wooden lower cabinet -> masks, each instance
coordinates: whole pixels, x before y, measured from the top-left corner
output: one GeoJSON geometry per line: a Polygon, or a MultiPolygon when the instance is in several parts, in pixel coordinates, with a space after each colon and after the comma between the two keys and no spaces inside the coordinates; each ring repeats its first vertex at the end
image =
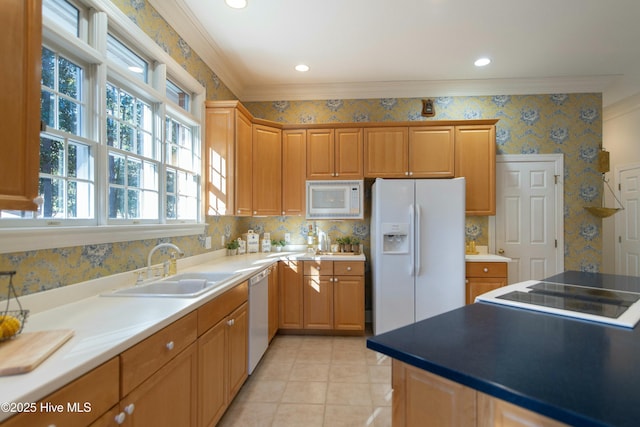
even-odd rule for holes
{"type": "Polygon", "coordinates": [[[198,354],[198,426],[214,426],[222,416],[231,402],[246,380],[248,375],[248,313],[247,309],[248,288],[246,282],[227,292],[216,299],[206,304],[198,310],[199,318],[199,331],[200,335],[197,342],[198,354]]]}
{"type": "Polygon", "coordinates": [[[474,303],[477,296],[498,288],[507,285],[508,281],[507,262],[466,262],[466,304],[470,304],[474,303]]]}
{"type": "Polygon", "coordinates": [[[166,425],[179,426],[197,426],[197,383],[198,359],[196,343],[193,343],[130,393],[120,401],[120,412],[126,414],[123,426],[138,426],[142,427],[166,425]]]}
{"type": "Polygon", "coordinates": [[[59,389],[36,403],[33,412],[25,412],[14,416],[1,423],[1,427],[9,427],[58,426],[83,427],[102,419],[109,420],[111,424],[95,424],[99,425],[115,425],[113,419],[106,418],[112,407],[116,408],[119,400],[119,362],[117,356],[59,389]],[[63,405],[63,412],[49,412],[43,411],[41,405],[48,403],[58,406],[63,405]],[[90,407],[86,408],[84,403],[90,403],[90,407]],[[69,405],[73,405],[70,409],[69,405]]]}
{"type": "Polygon", "coordinates": [[[303,329],[303,272],[302,270],[303,262],[295,260],[279,261],[279,279],[280,283],[279,290],[279,329],[285,330],[290,329],[303,329]]]}
{"type": "Polygon", "coordinates": [[[485,394],[455,382],[404,363],[394,359],[392,363],[392,384],[393,390],[392,413],[392,426],[397,427],[551,427],[561,427],[566,425],[542,415],[485,394]]]}
{"type": "Polygon", "coordinates": [[[303,329],[308,330],[347,331],[364,332],[364,261],[322,261],[303,261],[303,329]]]}

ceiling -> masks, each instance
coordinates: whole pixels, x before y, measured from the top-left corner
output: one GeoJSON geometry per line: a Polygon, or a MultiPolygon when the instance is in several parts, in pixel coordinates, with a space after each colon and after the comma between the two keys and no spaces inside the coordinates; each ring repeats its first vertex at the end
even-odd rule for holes
{"type": "Polygon", "coordinates": [[[254,101],[407,97],[602,92],[605,107],[640,91],[640,1],[636,0],[315,0],[250,0],[247,9],[238,10],[227,7],[223,0],[148,0],[241,101],[254,101]],[[472,63],[481,56],[489,57],[493,62],[482,69],[472,63]],[[299,63],[306,63],[311,70],[302,74],[293,69],[299,63]]]}

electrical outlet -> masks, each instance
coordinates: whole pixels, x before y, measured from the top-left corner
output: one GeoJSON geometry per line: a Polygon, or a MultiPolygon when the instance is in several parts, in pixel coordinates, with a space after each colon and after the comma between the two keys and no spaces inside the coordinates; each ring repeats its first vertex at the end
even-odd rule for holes
{"type": "Polygon", "coordinates": [[[285,243],[288,244],[291,242],[291,237],[290,233],[285,233],[284,236],[285,243]]]}
{"type": "Polygon", "coordinates": [[[212,245],[211,236],[207,236],[205,239],[205,249],[211,249],[212,245]]]}
{"type": "Polygon", "coordinates": [[[223,235],[221,237],[221,246],[224,247],[226,243],[226,237],[227,236],[223,235]]]}

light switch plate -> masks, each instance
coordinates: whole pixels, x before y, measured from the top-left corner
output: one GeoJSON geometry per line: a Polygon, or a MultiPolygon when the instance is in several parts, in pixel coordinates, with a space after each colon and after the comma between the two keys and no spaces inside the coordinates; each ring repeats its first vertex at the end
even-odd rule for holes
{"type": "Polygon", "coordinates": [[[291,237],[290,233],[285,233],[284,236],[285,243],[288,244],[291,242],[291,237]]]}
{"type": "Polygon", "coordinates": [[[212,244],[211,240],[211,236],[207,236],[205,239],[205,249],[211,249],[212,244]]]}

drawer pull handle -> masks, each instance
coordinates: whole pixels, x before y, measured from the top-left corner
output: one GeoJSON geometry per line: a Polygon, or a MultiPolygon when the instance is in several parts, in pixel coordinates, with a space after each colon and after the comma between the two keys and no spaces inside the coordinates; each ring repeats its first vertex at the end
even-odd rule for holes
{"type": "Polygon", "coordinates": [[[132,403],[126,406],[125,405],[124,411],[129,415],[133,414],[133,413],[135,409],[135,405],[132,403]]]}
{"type": "Polygon", "coordinates": [[[121,412],[115,416],[114,419],[116,423],[116,424],[120,425],[124,423],[126,416],[124,412],[121,412]]]}
{"type": "Polygon", "coordinates": [[[228,326],[233,326],[235,322],[235,319],[231,319],[227,321],[228,326]]]}
{"type": "Polygon", "coordinates": [[[346,270],[349,271],[353,270],[352,269],[352,267],[348,266],[346,270]]]}
{"type": "Polygon", "coordinates": [[[486,274],[487,273],[489,272],[489,269],[485,267],[483,270],[486,274]]]}
{"type": "Polygon", "coordinates": [[[338,282],[339,281],[338,278],[334,278],[333,280],[334,282],[338,282]]]}
{"type": "Polygon", "coordinates": [[[174,342],[172,341],[166,343],[166,348],[169,350],[173,350],[174,346],[174,342]]]}

